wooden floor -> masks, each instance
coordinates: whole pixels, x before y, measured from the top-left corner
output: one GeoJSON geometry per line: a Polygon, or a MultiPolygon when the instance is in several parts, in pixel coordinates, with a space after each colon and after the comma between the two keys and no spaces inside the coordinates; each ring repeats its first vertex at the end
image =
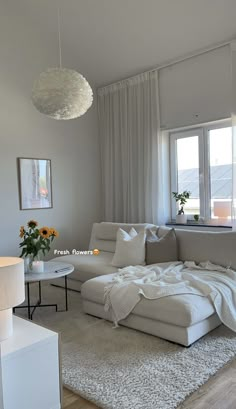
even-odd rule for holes
{"type": "MultiPolygon", "coordinates": [[[[191,395],[178,409],[236,409],[236,360],[235,360],[223,368],[204,385],[191,395]]],[[[78,396],[64,388],[64,404],[63,409],[95,409],[98,407],[93,404],[78,396]]]]}
{"type": "Polygon", "coordinates": [[[70,391],[65,388],[63,389],[64,399],[64,404],[63,409],[95,409],[98,407],[96,406],[70,391]]]}

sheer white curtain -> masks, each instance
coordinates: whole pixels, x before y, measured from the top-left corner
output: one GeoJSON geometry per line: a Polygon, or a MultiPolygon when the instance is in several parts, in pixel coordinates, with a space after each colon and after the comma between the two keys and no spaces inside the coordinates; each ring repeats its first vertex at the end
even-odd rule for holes
{"type": "Polygon", "coordinates": [[[231,64],[232,84],[232,88],[231,86],[232,92],[232,110],[231,108],[232,114],[232,150],[233,156],[232,160],[233,164],[232,175],[232,226],[235,231],[236,229],[236,41],[231,42],[231,64]]]}
{"type": "Polygon", "coordinates": [[[158,72],[154,71],[136,76],[118,83],[98,90],[98,103],[99,129],[101,149],[102,174],[104,206],[104,220],[119,222],[147,222],[159,224],[164,223],[165,215],[163,197],[162,146],[161,134],[159,128],[160,123],[159,116],[158,77],[158,72]]]}

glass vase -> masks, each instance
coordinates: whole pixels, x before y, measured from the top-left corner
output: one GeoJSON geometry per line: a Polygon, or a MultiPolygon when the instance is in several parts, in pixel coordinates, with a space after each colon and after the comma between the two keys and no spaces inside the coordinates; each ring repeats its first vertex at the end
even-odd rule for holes
{"type": "Polygon", "coordinates": [[[35,256],[31,254],[29,254],[25,259],[25,273],[43,273],[44,271],[44,263],[41,259],[40,261],[40,255],[35,256]]]}

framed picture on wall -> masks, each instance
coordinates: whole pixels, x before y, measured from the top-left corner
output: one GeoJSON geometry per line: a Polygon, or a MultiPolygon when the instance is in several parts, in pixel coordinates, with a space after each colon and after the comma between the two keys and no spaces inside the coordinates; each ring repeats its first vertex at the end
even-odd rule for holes
{"type": "Polygon", "coordinates": [[[47,159],[25,158],[17,158],[18,166],[19,191],[20,209],[22,210],[37,209],[41,209],[52,208],[52,190],[51,167],[51,160],[47,159]]]}

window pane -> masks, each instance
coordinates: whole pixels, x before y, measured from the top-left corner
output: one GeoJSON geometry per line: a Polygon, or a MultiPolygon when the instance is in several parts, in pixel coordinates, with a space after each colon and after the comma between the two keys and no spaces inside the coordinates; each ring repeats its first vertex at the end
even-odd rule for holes
{"type": "Polygon", "coordinates": [[[211,218],[230,219],[231,215],[232,182],[232,128],[229,127],[211,130],[209,131],[210,157],[210,169],[211,211],[211,218]]]}
{"type": "Polygon", "coordinates": [[[199,185],[199,154],[198,135],[189,137],[177,139],[177,182],[178,192],[182,192],[186,190],[191,192],[190,198],[184,207],[185,214],[200,214],[199,185]]]}

